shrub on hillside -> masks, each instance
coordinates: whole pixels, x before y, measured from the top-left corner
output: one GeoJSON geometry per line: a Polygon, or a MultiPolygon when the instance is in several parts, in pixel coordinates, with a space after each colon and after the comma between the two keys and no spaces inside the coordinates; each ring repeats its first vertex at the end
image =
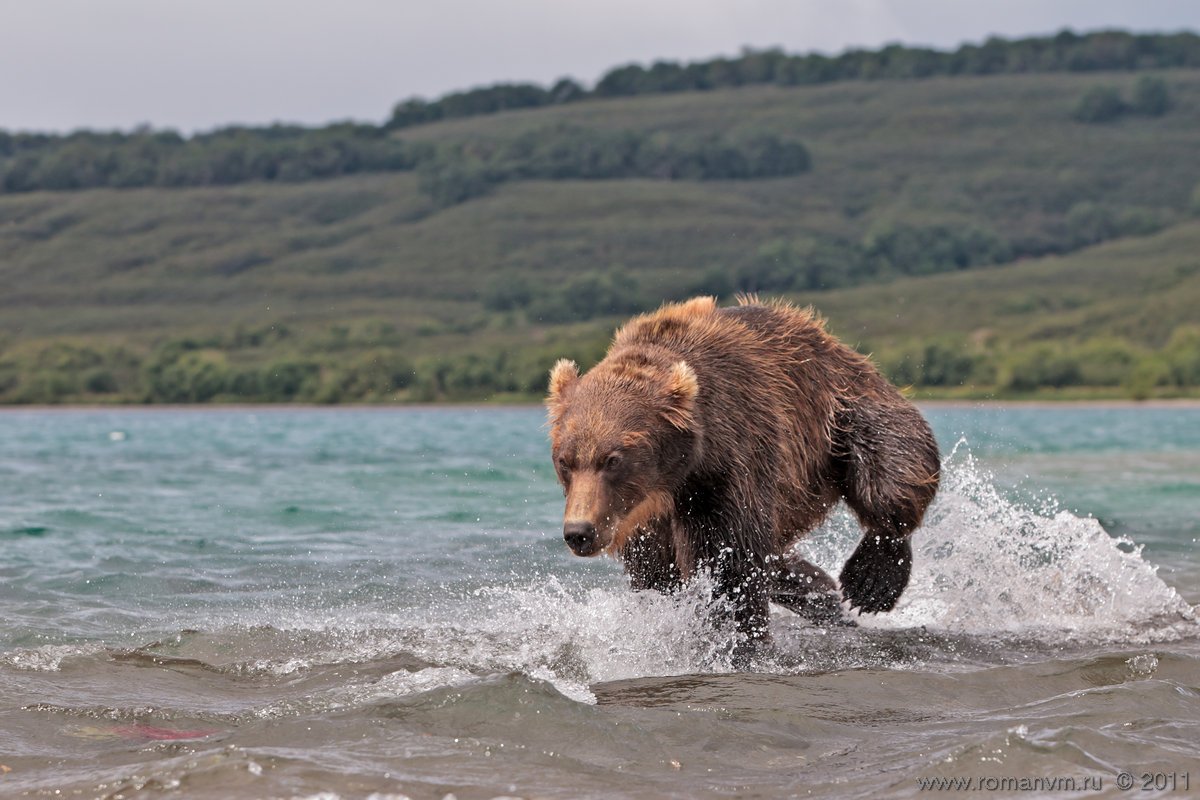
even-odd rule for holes
{"type": "Polygon", "coordinates": [[[1116,120],[1126,112],[1128,108],[1117,88],[1108,86],[1097,86],[1089,89],[1079,98],[1071,113],[1072,118],[1082,123],[1102,123],[1116,120]]]}
{"type": "Polygon", "coordinates": [[[1063,243],[1067,250],[1073,250],[1126,236],[1143,236],[1156,233],[1168,224],[1163,213],[1152,209],[1136,208],[1118,208],[1089,201],[1074,204],[1065,215],[1065,239],[1063,243]]]}
{"type": "Polygon", "coordinates": [[[492,311],[509,311],[527,307],[533,299],[535,292],[534,286],[528,279],[520,275],[500,274],[490,278],[481,293],[481,299],[485,308],[492,311]]]}
{"type": "Polygon", "coordinates": [[[1164,351],[1164,356],[1170,382],[1179,387],[1200,387],[1200,326],[1181,326],[1173,334],[1164,351]]]}
{"type": "Polygon", "coordinates": [[[419,189],[430,197],[438,207],[448,207],[485,194],[499,181],[482,162],[446,155],[423,163],[417,170],[419,189]]]}
{"type": "Polygon", "coordinates": [[[893,274],[922,275],[970,268],[976,266],[1005,263],[1013,259],[1014,253],[1010,243],[990,231],[970,225],[939,224],[923,226],[885,221],[881,221],[871,226],[861,242],[866,271],[871,274],[893,274]]]}
{"type": "Polygon", "coordinates": [[[1172,103],[1167,85],[1162,79],[1154,76],[1143,76],[1135,83],[1132,101],[1127,104],[1117,88],[1109,86],[1092,87],[1081,96],[1070,114],[1077,121],[1087,123],[1101,123],[1113,121],[1128,113],[1150,117],[1162,117],[1170,108],[1172,103]]]}
{"type": "Polygon", "coordinates": [[[90,394],[111,395],[123,392],[133,393],[137,390],[138,359],[123,347],[82,345],[69,341],[56,341],[18,356],[10,353],[0,364],[0,395],[4,400],[25,403],[56,403],[80,398],[90,394]]]}
{"type": "Polygon", "coordinates": [[[285,401],[312,398],[318,389],[320,376],[320,363],[309,359],[295,358],[284,358],[267,365],[261,369],[262,388],[264,399],[272,401],[285,401]]]}
{"type": "Polygon", "coordinates": [[[1133,348],[1129,343],[1119,339],[1099,339],[1087,343],[1075,349],[1073,354],[1076,361],[1078,370],[1077,383],[1084,386],[1107,387],[1121,386],[1128,382],[1143,354],[1133,348]]]}
{"type": "Polygon", "coordinates": [[[1017,391],[1030,391],[1044,387],[1059,388],[1078,384],[1080,376],[1079,364],[1073,356],[1049,345],[1037,345],[1018,354],[1010,364],[1009,373],[1004,383],[1005,388],[1017,391]]]}
{"type": "Polygon", "coordinates": [[[971,353],[965,341],[947,338],[909,346],[883,359],[881,367],[891,380],[899,385],[943,388],[967,385],[977,379],[985,360],[982,354],[971,353]]]}
{"type": "Polygon", "coordinates": [[[1171,107],[1170,95],[1166,82],[1157,76],[1143,76],[1135,84],[1131,108],[1135,113],[1146,116],[1154,117],[1163,116],[1171,107]]]}
{"type": "Polygon", "coordinates": [[[614,271],[587,273],[571,279],[559,289],[549,289],[534,297],[526,310],[531,320],[542,323],[564,323],[588,320],[597,317],[629,314],[646,310],[650,304],[640,291],[636,278],[619,269],[614,271]]]}
{"type": "Polygon", "coordinates": [[[146,365],[144,373],[144,384],[149,400],[154,402],[175,403],[204,403],[225,392],[229,386],[230,374],[223,353],[209,349],[191,349],[169,346],[159,350],[146,365]]]}
{"type": "Polygon", "coordinates": [[[401,353],[388,349],[378,349],[359,354],[337,371],[334,383],[339,397],[346,399],[391,399],[397,392],[410,386],[416,377],[412,362],[401,353]]]}

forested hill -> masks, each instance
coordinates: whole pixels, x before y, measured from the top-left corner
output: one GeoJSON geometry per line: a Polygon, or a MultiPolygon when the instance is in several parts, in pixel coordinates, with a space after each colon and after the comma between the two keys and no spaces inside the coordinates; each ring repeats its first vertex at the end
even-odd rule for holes
{"type": "MultiPolygon", "coordinates": [[[[866,67],[811,86],[776,79],[604,96],[598,84],[585,98],[412,125],[238,128],[187,138],[163,131],[0,136],[0,402],[129,402],[435,400],[535,396],[558,355],[594,361],[620,317],[692,293],[785,295],[825,310],[832,329],[874,356],[894,378],[927,395],[1171,396],[1198,392],[1200,367],[1200,77],[1192,35],[1146,36],[1107,33],[987,44],[929,58],[941,64],[1004,50],[1006,68],[939,68],[892,79],[866,67]]],[[[831,59],[840,64],[897,64],[924,51],[892,48],[831,59]]]]}
{"type": "Polygon", "coordinates": [[[508,83],[450,93],[432,102],[413,97],[396,105],[387,127],[397,128],[521,108],[534,108],[593,99],[691,91],[702,91],[758,85],[801,86],[852,80],[890,80],[956,76],[1067,72],[1126,71],[1200,67],[1200,36],[1189,32],[1169,34],[1137,34],[1116,30],[1079,34],[1065,29],[1054,36],[1009,40],[994,36],[981,44],[967,43],[952,51],[895,44],[877,50],[851,49],[833,57],[819,53],[791,55],[779,49],[745,49],[740,56],[687,63],[659,60],[649,66],[630,64],[614,68],[601,77],[591,91],[567,77],[546,88],[532,83],[508,83]]]}
{"type": "MultiPolygon", "coordinates": [[[[454,92],[432,101],[412,97],[397,104],[386,124],[336,123],[318,129],[278,124],[265,127],[229,127],[185,138],[175,131],[144,128],[130,133],[81,131],[66,135],[0,131],[0,191],[8,193],[107,187],[227,185],[251,181],[297,182],[358,173],[424,170],[424,189],[443,202],[472,194],[466,184],[499,182],[513,177],[564,178],[659,177],[722,178],[775,177],[805,170],[807,157],[799,144],[765,137],[728,141],[711,136],[684,136],[646,141],[630,134],[598,142],[584,131],[543,130],[499,153],[464,152],[407,144],[387,132],[445,120],[613,98],[770,85],[788,87],[851,81],[922,79],[947,76],[1200,69],[1200,37],[1193,33],[1146,34],[1112,31],[1078,34],[1065,30],[1053,36],[1007,40],[997,37],[949,51],[892,45],[876,50],[850,50],[832,57],[821,54],[789,55],[780,50],[746,50],[738,57],[687,63],[659,61],[648,67],[632,64],[609,70],[590,90],[569,78],[547,87],[529,83],[510,83],[454,92]],[[447,192],[445,174],[466,171],[474,175],[449,179],[456,185],[447,192]]],[[[1116,106],[1081,113],[1119,114],[1116,106]]]]}

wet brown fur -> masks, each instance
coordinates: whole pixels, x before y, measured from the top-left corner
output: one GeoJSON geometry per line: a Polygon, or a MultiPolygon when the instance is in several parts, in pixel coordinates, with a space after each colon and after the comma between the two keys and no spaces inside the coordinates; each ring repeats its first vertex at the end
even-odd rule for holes
{"type": "MultiPolygon", "coordinates": [[[[552,452],[568,498],[568,514],[581,514],[595,525],[603,548],[623,559],[634,587],[671,590],[703,564],[712,569],[742,628],[752,635],[765,635],[766,604],[783,556],[797,539],[821,522],[840,498],[848,503],[864,527],[864,538],[842,572],[842,589],[851,604],[868,611],[890,610],[907,582],[912,555],[906,537],[919,525],[938,484],[938,449],[926,421],[866,359],[828,334],[816,314],[781,302],[764,303],[741,297],[737,306],[719,309],[712,298],[701,297],[634,318],[618,331],[606,357],[581,378],[572,362],[560,361],[552,372],[548,399],[552,452]],[[579,492],[587,493],[587,502],[574,502],[579,492]]],[[[807,562],[797,562],[788,578],[828,589],[833,581],[807,562]]]]}

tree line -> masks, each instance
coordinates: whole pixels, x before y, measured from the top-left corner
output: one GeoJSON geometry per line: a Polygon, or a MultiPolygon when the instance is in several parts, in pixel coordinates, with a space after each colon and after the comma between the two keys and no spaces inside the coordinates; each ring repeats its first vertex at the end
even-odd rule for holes
{"type": "Polygon", "coordinates": [[[544,390],[550,365],[563,354],[592,364],[602,356],[605,342],[601,340],[581,346],[548,345],[515,351],[498,347],[456,356],[413,356],[414,344],[386,331],[369,331],[347,338],[344,327],[334,326],[321,337],[300,339],[285,326],[271,326],[270,330],[237,331],[230,334],[166,339],[148,350],[121,344],[54,339],[37,347],[5,352],[0,340],[0,404],[50,404],[77,401],[164,404],[226,402],[302,402],[317,403],[476,400],[506,393],[531,398],[544,390]]]}
{"type": "Polygon", "coordinates": [[[630,131],[605,131],[565,123],[523,133],[509,140],[492,143],[471,142],[439,146],[418,165],[421,189],[441,205],[451,205],[487,192],[494,185],[512,180],[585,180],[630,178],[669,180],[726,180],[782,177],[806,172],[811,166],[810,154],[801,142],[763,132],[748,132],[737,135],[650,133],[630,131]]]}
{"type": "Polygon", "coordinates": [[[756,179],[792,175],[808,170],[811,160],[803,143],[773,134],[749,132],[731,136],[604,131],[563,124],[532,130],[508,139],[445,145],[406,142],[370,125],[340,124],[313,129],[279,125],[262,128],[229,128],[185,139],[173,132],[144,130],[131,133],[78,132],[65,136],[0,133],[0,190],[11,193],[44,190],[57,191],[107,187],[116,188],[232,185],[252,181],[296,182],[363,172],[418,171],[420,188],[439,206],[451,205],[484,193],[495,185],[512,180],[548,180],[638,178],[670,180],[756,179]]]}
{"type": "MultiPolygon", "coordinates": [[[[283,327],[263,335],[170,339],[147,351],[125,346],[52,341],[35,350],[0,353],[0,403],[129,402],[160,403],[253,402],[412,402],[484,400],[502,396],[531,399],[544,393],[549,366],[565,355],[588,367],[603,357],[608,335],[570,346],[559,343],[517,350],[493,344],[457,356],[415,355],[412,343],[384,335],[349,341],[330,334],[321,341],[298,341],[283,327]]],[[[1200,326],[1179,326],[1164,345],[1154,349],[1116,336],[1077,341],[987,345],[959,336],[941,336],[892,345],[873,354],[883,371],[897,384],[936,393],[966,390],[998,396],[1022,396],[1045,391],[1094,391],[1137,399],[1193,393],[1200,388],[1200,326]]]]}
{"type": "Polygon", "coordinates": [[[1187,325],[1178,327],[1162,348],[1146,348],[1119,337],[1100,337],[1080,342],[1035,343],[1002,349],[991,349],[954,337],[941,337],[902,346],[877,354],[882,369],[896,383],[923,389],[949,389],[966,386],[987,387],[1000,396],[1019,396],[1045,390],[1109,389],[1133,399],[1145,399],[1159,393],[1172,394],[1200,387],[1200,327],[1187,325]]]}
{"type": "Polygon", "coordinates": [[[296,182],[364,172],[413,170],[429,149],[397,140],[375,125],[340,123],[318,128],[284,125],[261,127],[230,127],[186,138],[174,131],[141,129],[129,133],[80,131],[65,135],[0,132],[0,191],[13,193],[43,190],[58,191],[104,187],[129,188],[152,186],[173,187],[228,185],[254,181],[296,182]]]}
{"type": "Polygon", "coordinates": [[[447,94],[433,101],[410,97],[396,105],[386,126],[393,129],[508,110],[534,108],[592,99],[727,88],[754,85],[800,86],[851,80],[913,79],[944,76],[1061,72],[1121,71],[1200,67],[1200,36],[1189,32],[1169,34],[1137,34],[1121,31],[1104,31],[1082,34],[1064,30],[1053,36],[1010,39],[991,37],[981,44],[965,44],[952,51],[892,44],[876,50],[854,49],[832,56],[815,53],[790,55],[779,49],[746,49],[737,57],[691,62],[658,61],[648,66],[632,64],[617,67],[604,74],[590,91],[567,77],[547,88],[533,83],[505,83],[447,94]]]}

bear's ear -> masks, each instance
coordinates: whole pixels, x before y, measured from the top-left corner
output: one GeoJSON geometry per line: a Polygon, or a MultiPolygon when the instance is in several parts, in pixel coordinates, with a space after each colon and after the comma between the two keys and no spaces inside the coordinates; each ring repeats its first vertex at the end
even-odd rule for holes
{"type": "Polygon", "coordinates": [[[671,366],[667,380],[667,404],[664,410],[664,417],[676,428],[682,431],[690,430],[694,424],[694,411],[699,389],[698,379],[693,369],[684,361],[678,361],[671,366]]]}
{"type": "Polygon", "coordinates": [[[567,390],[578,380],[579,376],[577,364],[573,361],[564,358],[557,361],[551,371],[550,376],[548,394],[545,403],[550,415],[552,424],[559,419],[565,409],[565,398],[567,390]]]}

